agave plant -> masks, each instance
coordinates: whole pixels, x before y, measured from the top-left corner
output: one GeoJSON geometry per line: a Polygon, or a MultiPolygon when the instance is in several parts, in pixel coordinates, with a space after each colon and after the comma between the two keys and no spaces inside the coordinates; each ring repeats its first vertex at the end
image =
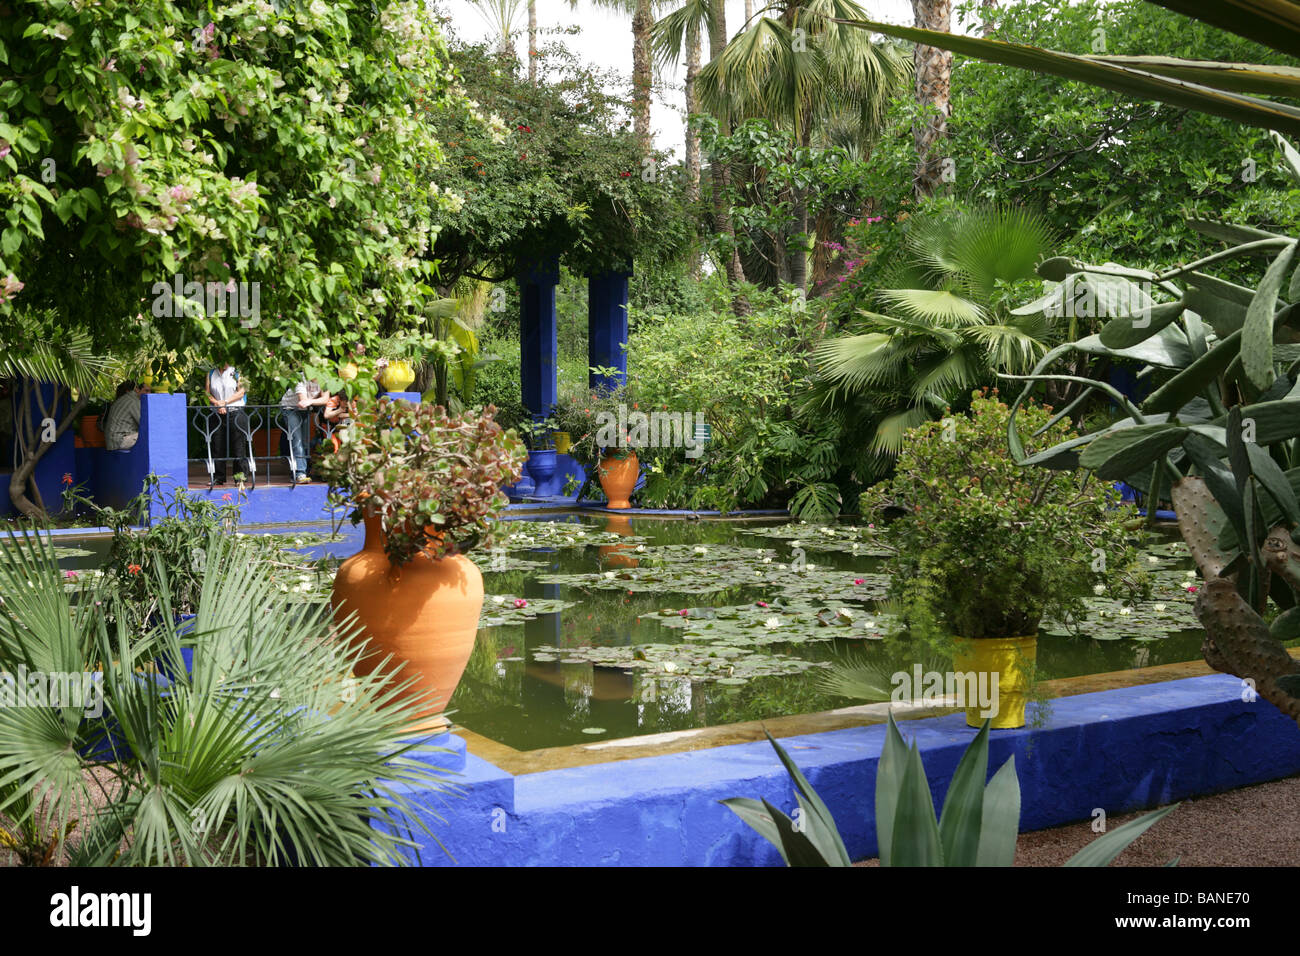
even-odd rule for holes
{"type": "MultiPolygon", "coordinates": [[[[1169,488],[1182,534],[1206,580],[1195,610],[1207,633],[1202,652],[1210,666],[1250,681],[1258,693],[1300,722],[1300,668],[1280,643],[1300,636],[1300,450],[1295,439],[1300,435],[1300,239],[1243,226],[1190,219],[1190,226],[1232,245],[1199,261],[1158,273],[1115,266],[1092,266],[1065,259],[1047,260],[1040,269],[1045,277],[1063,283],[1032,307],[1058,309],[1069,282],[1121,284],[1120,298],[1134,304],[1128,312],[1109,321],[1097,335],[1053,349],[1032,371],[1014,413],[1040,382],[1069,378],[1085,385],[1074,405],[1102,392],[1124,411],[1124,417],[1106,427],[1026,457],[1013,413],[1008,438],[1012,453],[1025,466],[1092,469],[1100,479],[1127,481],[1145,490],[1154,502],[1169,488]],[[1071,351],[1138,361],[1157,386],[1140,405],[1108,384],[1053,372],[1052,365],[1071,351]],[[1238,285],[1204,271],[1228,259],[1265,255],[1269,263],[1256,289],[1238,285]]],[[[1300,154],[1274,133],[1289,170],[1300,181],[1300,154]]]]}
{"type": "MultiPolygon", "coordinates": [[[[989,721],[977,733],[956,768],[940,814],[937,818],[927,779],[916,742],[908,749],[891,714],[877,773],[875,800],[875,820],[880,866],[1012,866],[1018,834],[1021,798],[1013,756],[987,782],[989,721]]],[[[720,801],[778,849],[788,866],[851,866],[851,860],[829,810],[779,743],[767,736],[795,786],[800,812],[798,824],[764,799],[736,798],[720,801]]],[[[1065,866],[1105,866],[1150,827],[1178,807],[1178,803],[1144,815],[1100,836],[1066,862],[1065,866]]]]}
{"type": "Polygon", "coordinates": [[[411,753],[421,743],[402,737],[415,709],[396,700],[397,683],[391,675],[351,678],[356,628],[335,629],[328,605],[295,603],[273,580],[265,563],[248,561],[233,540],[214,535],[208,543],[208,559],[196,620],[182,627],[172,621],[164,570],[156,572],[163,623],[149,628],[108,590],[90,584],[70,591],[46,541],[32,536],[0,552],[0,671],[93,679],[89,695],[0,708],[0,815],[35,848],[76,830],[65,848],[73,865],[353,865],[402,863],[415,845],[408,821],[419,820],[406,788],[448,790],[443,773],[411,753]],[[192,667],[183,664],[184,647],[192,648],[192,667]]]}
{"type": "Polygon", "coordinates": [[[905,254],[876,295],[884,312],[864,311],[854,335],[823,340],[815,354],[821,383],[817,399],[828,405],[858,399],[877,406],[880,414],[868,447],[882,454],[897,454],[906,431],[940,414],[953,400],[976,385],[991,380],[993,370],[1025,371],[1045,352],[1057,323],[1044,313],[1016,315],[1009,311],[1016,285],[1035,277],[1035,266],[1050,248],[1051,236],[1045,223],[1033,214],[1013,208],[980,208],[928,214],[915,220],[905,242],[905,254]]]}

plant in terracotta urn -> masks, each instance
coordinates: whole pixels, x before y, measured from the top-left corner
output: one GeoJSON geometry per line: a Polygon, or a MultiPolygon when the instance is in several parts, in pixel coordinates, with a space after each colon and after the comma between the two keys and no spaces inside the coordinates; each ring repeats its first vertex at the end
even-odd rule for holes
{"type": "Polygon", "coordinates": [[[352,506],[351,521],[366,524],[363,550],[342,563],[335,578],[332,601],[337,621],[356,614],[368,643],[357,673],[370,674],[388,658],[406,686],[402,696],[420,700],[420,719],[411,731],[426,732],[447,726],[441,714],[456,687],[473,648],[484,594],[481,573],[465,554],[476,547],[488,547],[507,499],[500,488],[519,479],[525,452],[519,439],[496,423],[494,406],[451,417],[443,407],[382,399],[350,402],[346,413],[351,422],[338,432],[339,446],[320,460],[320,475],[331,484],[330,504],[352,506]]]}

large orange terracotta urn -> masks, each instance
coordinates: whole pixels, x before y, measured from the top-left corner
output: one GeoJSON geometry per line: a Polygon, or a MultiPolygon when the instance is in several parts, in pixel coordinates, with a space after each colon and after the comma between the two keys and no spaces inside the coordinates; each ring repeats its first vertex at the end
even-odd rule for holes
{"type": "Polygon", "coordinates": [[[342,563],[336,575],[331,599],[337,621],[342,621],[353,611],[364,628],[358,639],[366,640],[366,651],[354,671],[359,675],[369,675],[391,654],[388,670],[397,669],[396,682],[413,681],[400,696],[421,701],[418,721],[410,729],[412,733],[442,730],[449,724],[441,715],[459,682],[475,643],[484,594],[481,572],[469,558],[459,554],[435,560],[422,553],[401,567],[393,566],[384,550],[384,536],[378,517],[366,517],[363,549],[342,563]]]}
{"type": "Polygon", "coordinates": [[[598,467],[599,480],[607,500],[607,507],[611,509],[627,509],[631,507],[629,498],[639,475],[639,462],[635,453],[629,453],[626,458],[620,459],[609,457],[602,459],[598,467]]]}

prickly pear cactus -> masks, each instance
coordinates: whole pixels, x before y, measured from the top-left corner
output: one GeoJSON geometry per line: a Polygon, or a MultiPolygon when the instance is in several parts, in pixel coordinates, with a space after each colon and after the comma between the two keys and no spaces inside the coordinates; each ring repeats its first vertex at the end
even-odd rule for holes
{"type": "MultiPolygon", "coordinates": [[[[1206,582],[1195,603],[1195,614],[1207,632],[1201,649],[1208,664],[1216,670],[1253,681],[1255,691],[1300,724],[1300,662],[1293,659],[1264,621],[1239,593],[1235,575],[1223,575],[1235,555],[1221,552],[1214,526],[1217,509],[1212,495],[1201,478],[1191,477],[1176,482],[1171,490],[1180,530],[1206,582]]],[[[1300,587],[1300,552],[1283,524],[1271,530],[1263,551],[1268,570],[1286,580],[1292,587],[1300,587]]]]}

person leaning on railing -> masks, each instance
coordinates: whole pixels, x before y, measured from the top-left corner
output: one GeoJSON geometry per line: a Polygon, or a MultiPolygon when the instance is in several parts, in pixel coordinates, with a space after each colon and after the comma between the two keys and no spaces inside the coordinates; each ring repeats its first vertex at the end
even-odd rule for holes
{"type": "Polygon", "coordinates": [[[290,444],[291,464],[294,482],[300,484],[310,483],[307,473],[308,457],[308,438],[311,408],[327,405],[331,396],[323,391],[315,380],[303,379],[286,391],[280,403],[286,421],[290,444]]]}
{"type": "Polygon", "coordinates": [[[227,454],[230,447],[229,434],[234,431],[234,458],[236,462],[235,472],[244,470],[239,465],[249,457],[250,426],[247,414],[243,409],[246,403],[246,390],[240,381],[239,373],[228,361],[208,372],[206,387],[208,399],[222,420],[213,436],[214,484],[225,484],[229,477],[229,471],[227,454]]]}

